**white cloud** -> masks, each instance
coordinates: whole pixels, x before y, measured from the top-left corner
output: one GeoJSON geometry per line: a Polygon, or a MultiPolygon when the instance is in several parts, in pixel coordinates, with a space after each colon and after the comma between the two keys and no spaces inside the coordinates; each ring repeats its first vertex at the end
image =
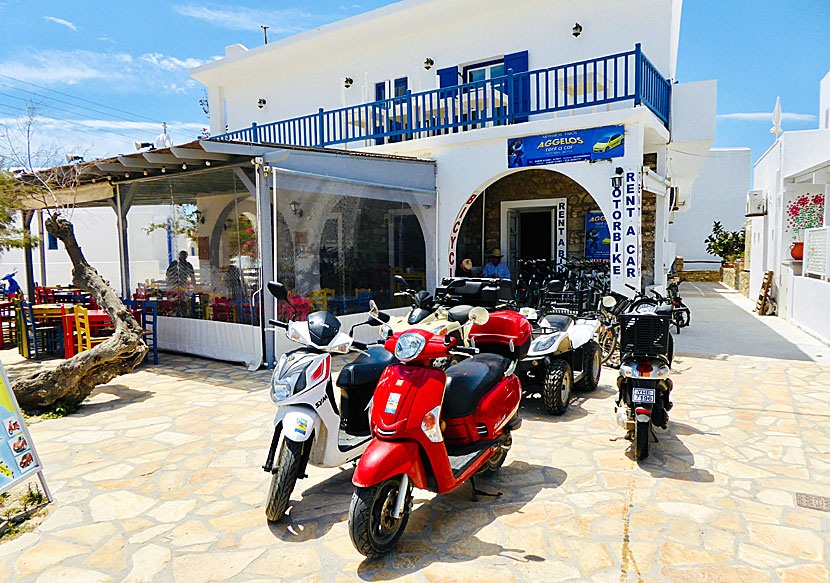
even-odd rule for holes
{"type": "MultiPolygon", "coordinates": [[[[765,121],[772,122],[772,112],[748,112],[742,113],[717,114],[717,119],[727,120],[750,121],[765,121]]],[[[782,121],[803,122],[813,122],[817,121],[817,116],[810,114],[788,113],[782,113],[781,116],[782,121]]]]}
{"type": "Polygon", "coordinates": [[[174,71],[183,69],[188,70],[196,67],[206,62],[199,59],[193,58],[186,58],[182,59],[170,56],[166,56],[161,53],[148,53],[140,56],[141,60],[168,71],[174,71]]]}
{"type": "Polygon", "coordinates": [[[319,21],[320,16],[294,9],[274,10],[259,10],[237,5],[198,5],[189,4],[173,6],[174,11],[183,16],[194,18],[215,26],[234,30],[261,31],[260,26],[264,25],[269,27],[269,32],[277,34],[287,34],[299,32],[305,30],[319,21]]]}
{"type": "Polygon", "coordinates": [[[78,30],[77,26],[71,22],[63,19],[50,16],[44,16],[43,19],[66,27],[73,31],[77,32],[78,30]]]}

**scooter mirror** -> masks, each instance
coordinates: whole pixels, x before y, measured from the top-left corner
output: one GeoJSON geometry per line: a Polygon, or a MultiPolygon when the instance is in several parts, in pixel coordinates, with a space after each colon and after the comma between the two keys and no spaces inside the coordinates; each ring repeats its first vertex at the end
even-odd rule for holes
{"type": "Polygon", "coordinates": [[[370,306],[369,313],[372,318],[377,321],[383,322],[385,323],[389,321],[390,317],[388,314],[380,312],[378,307],[374,300],[370,300],[369,305],[370,306]]]}
{"type": "Polygon", "coordinates": [[[404,289],[408,289],[408,284],[406,280],[401,276],[399,275],[395,275],[393,279],[396,284],[403,286],[404,289]]]}
{"type": "Polygon", "coordinates": [[[469,314],[469,321],[476,325],[481,325],[486,324],[489,320],[490,314],[485,308],[481,307],[474,307],[469,314]]]}
{"type": "Polygon", "coordinates": [[[279,282],[271,281],[267,285],[268,291],[278,300],[287,301],[287,290],[283,284],[279,282]]]}
{"type": "Polygon", "coordinates": [[[617,303],[617,301],[614,297],[609,295],[610,296],[604,296],[602,299],[602,304],[604,307],[609,309],[614,307],[617,303]]]}

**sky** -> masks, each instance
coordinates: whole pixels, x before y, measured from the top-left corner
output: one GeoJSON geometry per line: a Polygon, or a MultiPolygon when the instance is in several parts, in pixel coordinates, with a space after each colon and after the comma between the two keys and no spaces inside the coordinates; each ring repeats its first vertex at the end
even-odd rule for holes
{"type": "MultiPolygon", "coordinates": [[[[225,46],[239,42],[250,48],[263,44],[262,24],[268,25],[270,41],[390,4],[382,0],[361,0],[356,4],[325,0],[301,3],[288,1],[208,2],[200,0],[90,2],[85,0],[71,2],[48,0],[0,0],[0,124],[15,128],[15,119],[30,103],[35,105],[39,131],[47,146],[60,143],[66,151],[91,158],[133,151],[133,140],[150,141],[161,131],[161,121],[169,123],[171,137],[176,144],[194,139],[209,125],[199,101],[205,97],[202,86],[189,77],[188,69],[223,55],[225,46]]],[[[818,128],[818,83],[830,68],[827,39],[830,28],[830,0],[686,0],[684,4],[678,63],[678,82],[718,79],[717,147],[751,147],[754,162],[775,140],[769,131],[776,97],[781,96],[784,130],[818,128]]]]}

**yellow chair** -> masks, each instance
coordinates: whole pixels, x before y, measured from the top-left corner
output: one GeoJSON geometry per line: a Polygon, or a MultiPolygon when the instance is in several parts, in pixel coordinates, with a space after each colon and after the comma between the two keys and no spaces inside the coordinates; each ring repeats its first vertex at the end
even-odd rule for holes
{"type": "Polygon", "coordinates": [[[324,288],[314,292],[311,292],[309,297],[310,307],[310,312],[323,311],[328,311],[328,301],[329,297],[333,297],[335,292],[333,289],[328,288],[324,288]]]}
{"type": "Polygon", "coordinates": [[[78,305],[74,305],[74,311],[77,333],[77,349],[78,353],[90,349],[94,346],[107,340],[110,337],[92,337],[91,332],[87,309],[78,305]]]}

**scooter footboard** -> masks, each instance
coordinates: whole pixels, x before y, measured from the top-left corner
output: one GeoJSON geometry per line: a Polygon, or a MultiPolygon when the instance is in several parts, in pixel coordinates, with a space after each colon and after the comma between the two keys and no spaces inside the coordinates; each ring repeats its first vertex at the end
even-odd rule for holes
{"type": "Polygon", "coordinates": [[[366,487],[376,485],[387,479],[404,473],[408,474],[415,487],[422,489],[426,488],[426,474],[423,464],[419,444],[414,441],[385,441],[374,439],[370,444],[359,461],[352,480],[354,485],[360,487],[366,487]]]}

